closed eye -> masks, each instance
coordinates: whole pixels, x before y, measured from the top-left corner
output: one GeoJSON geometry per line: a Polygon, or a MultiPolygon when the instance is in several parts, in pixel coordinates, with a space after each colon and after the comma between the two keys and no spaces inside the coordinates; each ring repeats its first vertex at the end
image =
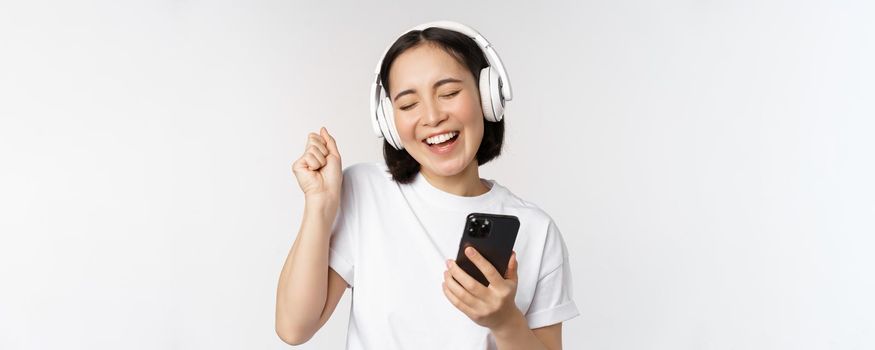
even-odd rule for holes
{"type": "MultiPolygon", "coordinates": [[[[409,105],[401,107],[400,108],[400,109],[405,111],[410,109],[417,105],[417,103],[414,103],[409,105]]],[[[456,91],[446,95],[442,95],[442,97],[448,97],[450,98],[455,96],[461,91],[459,90],[457,91],[456,91]]]]}

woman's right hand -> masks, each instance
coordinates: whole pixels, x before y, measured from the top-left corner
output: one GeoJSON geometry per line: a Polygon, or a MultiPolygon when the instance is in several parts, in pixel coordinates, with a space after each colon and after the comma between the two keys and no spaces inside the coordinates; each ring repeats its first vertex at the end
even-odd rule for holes
{"type": "Polygon", "coordinates": [[[318,134],[309,132],[304,154],[292,164],[292,170],[307,201],[317,201],[334,206],[339,205],[342,180],[341,158],[334,139],[323,126],[318,134]]]}

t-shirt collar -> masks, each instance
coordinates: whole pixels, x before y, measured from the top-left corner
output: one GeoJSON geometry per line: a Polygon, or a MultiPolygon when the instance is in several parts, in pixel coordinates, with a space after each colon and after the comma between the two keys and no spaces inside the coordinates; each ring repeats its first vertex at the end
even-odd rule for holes
{"type": "Polygon", "coordinates": [[[475,196],[462,196],[446,192],[434,186],[419,171],[416,175],[413,182],[410,184],[421,196],[432,204],[438,205],[451,210],[459,210],[469,212],[487,209],[499,195],[504,188],[493,179],[479,179],[483,182],[490,188],[488,192],[475,196]]]}

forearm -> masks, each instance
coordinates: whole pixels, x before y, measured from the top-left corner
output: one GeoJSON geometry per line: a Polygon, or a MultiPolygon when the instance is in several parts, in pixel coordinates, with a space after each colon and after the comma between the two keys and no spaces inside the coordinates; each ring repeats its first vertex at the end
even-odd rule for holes
{"type": "Polygon", "coordinates": [[[496,344],[499,350],[549,350],[535,335],[531,329],[529,329],[527,322],[524,316],[521,312],[517,312],[503,327],[491,330],[496,342],[496,344]]]}
{"type": "Polygon", "coordinates": [[[301,227],[283,267],[279,281],[276,304],[276,326],[278,332],[287,332],[299,335],[303,333],[310,333],[318,324],[327,296],[327,287],[330,231],[336,211],[329,206],[318,205],[313,203],[306,203],[301,227]]]}

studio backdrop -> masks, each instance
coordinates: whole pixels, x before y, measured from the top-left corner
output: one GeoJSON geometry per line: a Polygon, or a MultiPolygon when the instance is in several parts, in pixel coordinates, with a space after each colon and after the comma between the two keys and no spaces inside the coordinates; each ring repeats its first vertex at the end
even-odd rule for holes
{"type": "MultiPolygon", "coordinates": [[[[502,156],[481,168],[481,177],[495,180],[544,209],[555,219],[568,247],[579,316],[562,324],[564,349],[768,350],[875,349],[875,181],[875,12],[870,1],[633,1],[485,2],[99,1],[0,2],[0,349],[288,349],[273,330],[278,275],[301,222],[304,200],[289,167],[304,149],[307,133],[326,126],[336,138],[344,165],[382,161],[382,141],[374,137],[368,115],[368,91],[379,54],[405,29],[432,20],[449,19],[475,27],[496,47],[509,73],[515,93],[505,112],[506,138],[502,156]]],[[[350,304],[349,290],[326,325],[302,349],[344,349],[350,304]]]]}

